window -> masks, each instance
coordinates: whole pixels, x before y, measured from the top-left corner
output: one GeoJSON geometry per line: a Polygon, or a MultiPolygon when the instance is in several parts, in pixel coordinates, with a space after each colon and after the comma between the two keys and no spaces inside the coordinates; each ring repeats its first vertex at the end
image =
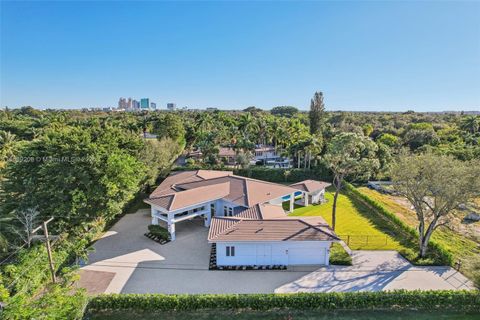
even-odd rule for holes
{"type": "Polygon", "coordinates": [[[211,215],[214,216],[215,214],[215,204],[213,203],[211,203],[210,206],[211,215]]]}
{"type": "Polygon", "coordinates": [[[233,216],[233,209],[232,207],[224,206],[224,216],[233,216]]]}
{"type": "Polygon", "coordinates": [[[226,256],[230,256],[231,257],[235,256],[235,247],[233,246],[226,246],[226,256]]]}

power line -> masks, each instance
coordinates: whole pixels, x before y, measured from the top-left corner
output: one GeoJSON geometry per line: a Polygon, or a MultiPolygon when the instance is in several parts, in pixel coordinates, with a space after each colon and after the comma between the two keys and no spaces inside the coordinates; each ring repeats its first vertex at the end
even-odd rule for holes
{"type": "Polygon", "coordinates": [[[17,253],[27,245],[27,243],[24,243],[23,245],[18,248],[6,258],[2,261],[1,260],[0,265],[2,265],[7,261],[13,256],[17,253]]]}

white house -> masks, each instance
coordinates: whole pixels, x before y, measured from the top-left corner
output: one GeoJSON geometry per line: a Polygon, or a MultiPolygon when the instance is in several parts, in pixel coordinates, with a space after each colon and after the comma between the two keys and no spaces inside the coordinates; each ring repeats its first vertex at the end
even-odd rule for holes
{"type": "Polygon", "coordinates": [[[325,189],[332,184],[326,182],[313,180],[305,180],[300,182],[296,183],[290,185],[290,187],[300,190],[304,192],[305,197],[303,197],[299,204],[306,206],[310,204],[316,204],[325,202],[325,189]]]}
{"type": "Polygon", "coordinates": [[[286,157],[282,157],[280,153],[274,146],[268,145],[257,145],[254,151],[254,156],[251,164],[254,164],[261,160],[265,166],[276,168],[291,168],[291,163],[290,159],[286,157]]]}
{"type": "Polygon", "coordinates": [[[161,219],[167,224],[171,240],[175,240],[175,227],[176,223],[199,216],[204,218],[205,227],[210,227],[208,241],[217,245],[217,265],[263,265],[280,264],[284,265],[295,264],[328,264],[329,250],[331,243],[339,239],[320,217],[300,219],[288,216],[281,206],[284,201],[289,201],[289,212],[293,211],[295,198],[301,197],[307,205],[311,192],[302,189],[233,175],[230,171],[197,170],[172,173],[159,185],[145,202],[151,205],[152,224],[158,224],[161,219]]]}

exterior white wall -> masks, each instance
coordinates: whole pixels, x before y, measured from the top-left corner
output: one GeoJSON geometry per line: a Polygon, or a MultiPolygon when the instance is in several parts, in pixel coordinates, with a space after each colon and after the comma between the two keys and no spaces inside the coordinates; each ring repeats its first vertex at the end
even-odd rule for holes
{"type": "Polygon", "coordinates": [[[261,265],[304,265],[317,264],[320,259],[323,264],[328,265],[329,259],[329,250],[331,243],[330,241],[279,241],[275,242],[217,242],[216,258],[218,266],[238,266],[261,265]],[[235,246],[235,256],[226,256],[226,246],[235,246]],[[290,263],[293,258],[293,253],[295,256],[296,263],[290,263]]]}

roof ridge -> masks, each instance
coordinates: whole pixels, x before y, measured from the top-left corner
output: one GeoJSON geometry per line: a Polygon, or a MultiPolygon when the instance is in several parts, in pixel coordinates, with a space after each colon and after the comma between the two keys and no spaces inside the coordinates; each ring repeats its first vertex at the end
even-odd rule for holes
{"type": "MultiPolygon", "coordinates": [[[[333,238],[340,240],[340,238],[335,234],[333,230],[332,230],[334,234],[331,234],[326,232],[320,228],[309,223],[302,219],[299,219],[301,222],[308,226],[333,238]]],[[[327,224],[327,228],[329,228],[327,224]]]]}
{"type": "Polygon", "coordinates": [[[251,207],[250,204],[250,197],[248,195],[248,181],[245,181],[245,188],[244,192],[246,200],[247,205],[250,207],[251,207]]]}
{"type": "Polygon", "coordinates": [[[234,221],[234,222],[232,225],[218,233],[212,238],[211,238],[212,240],[216,238],[218,238],[218,236],[224,234],[228,231],[230,231],[233,227],[237,225],[242,221],[244,220],[233,217],[228,217],[222,216],[224,217],[214,217],[213,219],[227,220],[234,221]]]}

